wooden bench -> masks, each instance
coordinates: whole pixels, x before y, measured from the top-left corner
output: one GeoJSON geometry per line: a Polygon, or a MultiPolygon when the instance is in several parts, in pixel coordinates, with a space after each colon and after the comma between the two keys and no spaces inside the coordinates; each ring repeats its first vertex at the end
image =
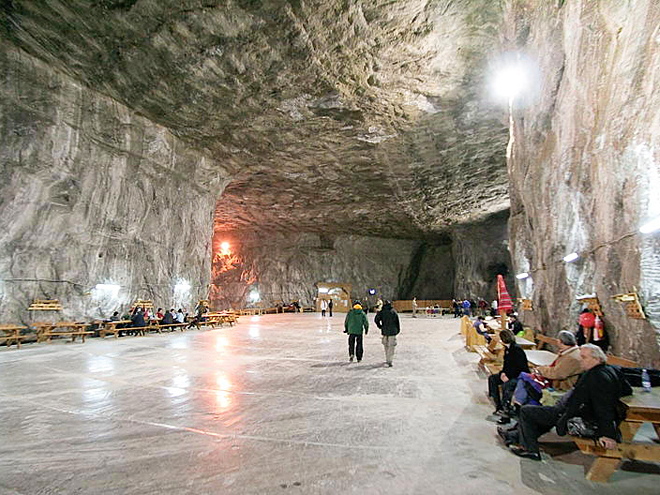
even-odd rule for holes
{"type": "Polygon", "coordinates": [[[637,362],[632,360],[611,355],[607,355],[607,364],[612,365],[631,368],[638,368],[639,366],[637,362]]]}
{"type": "Polygon", "coordinates": [[[626,459],[653,462],[658,462],[660,459],[660,445],[645,443],[630,443],[628,442],[618,443],[616,449],[607,449],[598,445],[595,440],[587,438],[577,437],[570,437],[576,444],[582,453],[597,456],[597,458],[593,463],[586,475],[586,479],[596,482],[607,482],[609,478],[618,467],[621,459],[626,459]]]}
{"type": "Polygon", "coordinates": [[[0,325],[0,330],[5,334],[0,337],[0,341],[6,342],[7,347],[10,348],[12,343],[16,343],[18,349],[22,348],[21,347],[21,340],[27,337],[20,334],[21,330],[25,329],[27,327],[20,325],[0,325]]]}
{"type": "Polygon", "coordinates": [[[559,339],[553,338],[540,333],[535,335],[535,339],[537,342],[537,349],[542,349],[544,344],[552,345],[557,350],[559,346],[559,339]]]}
{"type": "Polygon", "coordinates": [[[76,337],[80,336],[83,344],[87,335],[92,335],[96,332],[90,331],[74,330],[76,331],[52,331],[44,332],[43,337],[47,339],[50,344],[53,337],[65,337],[69,336],[73,339],[70,341],[75,343],[76,337]]]}

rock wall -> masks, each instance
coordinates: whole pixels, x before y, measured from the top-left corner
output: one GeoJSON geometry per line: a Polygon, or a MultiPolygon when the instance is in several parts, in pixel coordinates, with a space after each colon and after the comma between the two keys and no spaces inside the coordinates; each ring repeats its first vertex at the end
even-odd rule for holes
{"type": "Polygon", "coordinates": [[[165,128],[157,126],[113,100],[90,91],[33,58],[4,44],[0,49],[1,86],[0,117],[0,276],[0,323],[49,319],[73,319],[105,317],[138,298],[154,299],[156,304],[190,306],[207,294],[210,271],[212,226],[215,203],[227,182],[221,166],[180,141],[165,128]],[[25,310],[34,298],[59,298],[65,309],[62,314],[30,314],[25,310]],[[120,285],[117,291],[95,289],[100,283],[120,285]],[[173,290],[176,282],[187,282],[191,289],[173,290]]]}
{"type": "Polygon", "coordinates": [[[369,288],[376,288],[377,296],[372,297],[374,303],[378,296],[389,299],[410,298],[414,295],[420,299],[430,298],[451,298],[453,281],[453,263],[449,246],[439,242],[433,243],[409,240],[389,239],[360,236],[335,236],[312,234],[262,234],[234,233],[216,233],[214,244],[216,248],[213,269],[212,301],[215,308],[244,307],[252,290],[257,290],[264,305],[270,306],[280,301],[286,303],[299,299],[305,307],[312,305],[317,294],[316,283],[321,282],[335,282],[351,284],[353,298],[365,299],[369,288]],[[229,242],[231,254],[222,255],[218,247],[223,240],[229,242]]]}
{"type": "Polygon", "coordinates": [[[511,259],[508,243],[508,224],[509,212],[505,211],[493,215],[483,222],[458,226],[452,230],[452,256],[455,262],[456,275],[454,285],[454,293],[459,299],[469,298],[475,300],[482,298],[490,302],[497,297],[497,274],[503,275],[510,295],[515,300],[517,293],[514,274],[511,268],[511,259]]]}
{"type": "Polygon", "coordinates": [[[642,235],[638,229],[643,222],[660,214],[660,120],[657,113],[660,106],[660,5],[652,0],[625,2],[617,0],[548,2],[508,1],[505,47],[523,52],[538,76],[525,95],[513,101],[513,141],[508,162],[511,202],[510,243],[515,269],[529,271],[533,277],[518,288],[533,299],[534,311],[525,315],[525,321],[554,334],[562,328],[573,329],[580,306],[575,296],[595,292],[602,305],[615,354],[637,359],[642,365],[660,367],[660,234],[642,235]],[[611,296],[630,291],[639,292],[648,320],[631,319],[611,296]],[[581,255],[575,263],[565,264],[561,258],[572,251],[581,255]]]}

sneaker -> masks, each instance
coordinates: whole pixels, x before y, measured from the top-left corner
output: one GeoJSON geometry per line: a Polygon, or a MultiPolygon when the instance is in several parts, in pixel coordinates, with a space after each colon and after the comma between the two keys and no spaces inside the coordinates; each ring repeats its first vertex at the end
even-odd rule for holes
{"type": "Polygon", "coordinates": [[[358,359],[357,362],[360,363],[361,361],[361,359],[358,359]]]}
{"type": "Polygon", "coordinates": [[[388,367],[393,367],[393,364],[391,362],[387,362],[389,363],[386,363],[388,367]]]}
{"type": "Polygon", "coordinates": [[[505,425],[510,423],[511,421],[511,419],[507,416],[501,416],[499,420],[496,422],[500,425],[505,425]]]}
{"type": "Polygon", "coordinates": [[[354,356],[349,356],[349,362],[353,362],[354,358],[354,356]]]}

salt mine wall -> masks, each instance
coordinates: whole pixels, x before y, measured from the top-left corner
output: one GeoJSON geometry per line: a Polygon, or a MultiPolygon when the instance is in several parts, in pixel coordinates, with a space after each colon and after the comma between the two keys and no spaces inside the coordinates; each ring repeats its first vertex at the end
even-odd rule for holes
{"type": "Polygon", "coordinates": [[[372,302],[379,297],[390,299],[406,298],[431,299],[447,299],[452,297],[453,267],[450,247],[445,244],[409,240],[389,239],[352,235],[329,236],[316,234],[252,234],[234,233],[216,233],[214,245],[226,240],[230,245],[231,254],[216,254],[213,264],[213,283],[211,297],[213,305],[218,308],[241,307],[248,304],[249,293],[255,289],[264,305],[269,306],[281,301],[286,304],[299,299],[304,306],[312,306],[317,293],[317,282],[333,282],[350,284],[352,299],[366,299],[369,287],[377,290],[372,302]]]}
{"type": "Polygon", "coordinates": [[[510,296],[515,299],[517,293],[514,275],[511,268],[511,258],[508,245],[508,224],[509,212],[506,210],[491,216],[483,222],[458,226],[452,229],[452,256],[455,262],[456,275],[454,285],[454,292],[457,298],[461,299],[468,298],[475,300],[482,298],[490,302],[497,297],[497,275],[503,275],[510,296]]]}
{"type": "Polygon", "coordinates": [[[513,140],[508,166],[511,184],[510,246],[515,270],[530,272],[531,278],[519,284],[521,294],[533,300],[533,312],[525,312],[524,321],[553,335],[563,328],[574,330],[580,305],[575,296],[595,293],[600,302],[615,354],[638,360],[642,365],[660,367],[660,235],[639,233],[641,223],[660,214],[660,120],[658,112],[660,105],[660,8],[654,0],[630,2],[573,0],[564,2],[516,1],[509,4],[505,46],[526,53],[530,74],[537,73],[529,92],[513,100],[513,140]],[[612,296],[636,291],[648,319],[632,319],[612,296]],[[570,252],[579,252],[579,260],[564,264],[562,258],[570,252]]]}
{"type": "Polygon", "coordinates": [[[137,298],[152,299],[158,305],[191,306],[207,294],[210,271],[212,226],[215,203],[225,185],[221,166],[182,143],[166,129],[153,124],[113,100],[90,91],[24,53],[4,46],[0,50],[0,68],[3,74],[0,107],[0,161],[2,168],[0,203],[0,311],[3,322],[26,322],[53,318],[74,319],[107,317],[115,310],[124,309],[137,298]],[[57,315],[25,311],[33,299],[59,299],[65,310],[57,315]],[[96,288],[96,284],[117,284],[119,288],[96,288]],[[176,291],[175,283],[184,283],[176,291]]]}

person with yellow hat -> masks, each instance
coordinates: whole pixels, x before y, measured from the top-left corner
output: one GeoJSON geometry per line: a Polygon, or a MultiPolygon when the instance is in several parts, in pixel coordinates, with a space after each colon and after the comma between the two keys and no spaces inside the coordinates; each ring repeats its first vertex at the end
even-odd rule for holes
{"type": "Polygon", "coordinates": [[[363,355],[363,328],[365,335],[368,334],[369,324],[365,314],[360,303],[356,301],[353,306],[353,308],[347,313],[344,324],[345,330],[343,331],[349,335],[348,343],[349,349],[349,361],[352,362],[356,356],[357,358],[357,362],[361,362],[363,355]]]}

